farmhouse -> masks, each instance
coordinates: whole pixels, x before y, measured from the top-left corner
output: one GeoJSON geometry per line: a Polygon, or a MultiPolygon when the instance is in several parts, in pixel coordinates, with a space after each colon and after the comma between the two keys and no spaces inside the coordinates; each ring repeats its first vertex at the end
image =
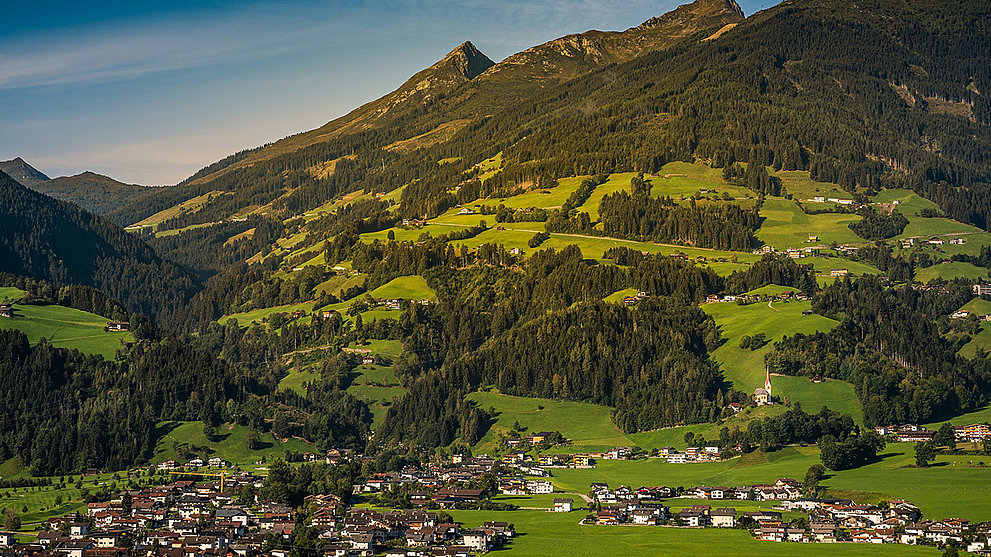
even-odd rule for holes
{"type": "Polygon", "coordinates": [[[848,269],[840,268],[835,269],[830,269],[830,277],[843,277],[847,276],[849,272],[848,269]]]}
{"type": "Polygon", "coordinates": [[[14,316],[13,309],[12,305],[8,303],[2,303],[0,306],[0,317],[12,318],[14,316]]]}
{"type": "Polygon", "coordinates": [[[573,508],[573,499],[569,498],[554,498],[554,512],[571,512],[573,508]]]}
{"type": "Polygon", "coordinates": [[[106,330],[109,331],[128,331],[129,322],[119,321],[110,321],[107,323],[106,330]]]}

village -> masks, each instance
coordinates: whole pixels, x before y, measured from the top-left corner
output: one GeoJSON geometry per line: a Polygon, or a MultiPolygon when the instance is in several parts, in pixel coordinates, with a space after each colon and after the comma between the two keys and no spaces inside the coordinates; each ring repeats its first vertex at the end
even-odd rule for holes
{"type": "MultiPolygon", "coordinates": [[[[480,524],[460,524],[448,514],[459,509],[515,510],[516,506],[498,500],[500,496],[553,496],[546,512],[576,514],[575,521],[590,528],[627,525],[698,529],[713,528],[747,529],[756,540],[771,542],[904,544],[942,546],[950,542],[973,553],[991,555],[991,522],[974,523],[960,518],[926,519],[913,503],[899,499],[864,505],[847,499],[806,497],[800,481],[781,477],[772,483],[737,486],[616,486],[593,481],[587,494],[558,492],[548,477],[554,467],[594,467],[596,460],[647,458],[629,447],[619,447],[607,452],[582,455],[538,455],[535,462],[522,453],[510,453],[498,458],[455,454],[442,461],[436,459],[393,472],[374,473],[352,487],[351,501],[332,494],[308,494],[299,508],[263,499],[266,478],[233,468],[219,456],[179,463],[169,459],[147,472],[164,481],[175,475],[175,481],[142,489],[121,491],[107,500],[87,503],[85,514],[70,514],[47,519],[34,540],[23,540],[24,534],[0,533],[0,557],[241,557],[258,555],[288,557],[293,531],[301,526],[314,529],[314,548],[325,557],[386,555],[412,557],[477,555],[511,544],[514,536],[527,530],[526,522],[484,521],[480,524]]],[[[300,455],[303,462],[331,465],[363,462],[366,457],[342,450],[332,450],[324,454],[308,453],[300,455]]],[[[906,440],[933,434],[918,426],[878,427],[879,433],[906,440]]],[[[954,428],[959,440],[991,439],[988,424],[954,428]]],[[[554,431],[527,435],[524,442],[540,444],[561,436],[554,431]]],[[[704,447],[693,453],[705,455],[717,452],[704,447]]]]}

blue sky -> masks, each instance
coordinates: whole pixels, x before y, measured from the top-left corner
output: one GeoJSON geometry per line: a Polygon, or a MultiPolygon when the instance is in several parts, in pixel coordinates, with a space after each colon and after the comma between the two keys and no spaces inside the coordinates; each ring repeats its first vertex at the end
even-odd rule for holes
{"type": "MultiPolygon", "coordinates": [[[[127,182],[153,185],[174,184],[204,166],[241,149],[257,146],[322,124],[394,89],[416,71],[430,65],[467,39],[494,60],[565,34],[593,29],[624,29],[678,6],[679,0],[462,0],[456,3],[439,0],[412,0],[301,2],[196,2],[177,0],[168,3],[18,2],[6,7],[4,21],[0,26],[0,161],[20,156],[52,177],[92,170],[127,182]]],[[[774,3],[753,0],[739,2],[748,15],[774,3]]]]}

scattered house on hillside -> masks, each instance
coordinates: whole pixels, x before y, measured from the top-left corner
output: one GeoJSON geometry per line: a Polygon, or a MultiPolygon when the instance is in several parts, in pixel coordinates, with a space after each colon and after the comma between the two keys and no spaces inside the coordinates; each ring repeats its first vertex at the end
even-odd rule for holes
{"type": "Polygon", "coordinates": [[[909,238],[901,240],[901,247],[904,249],[908,249],[915,245],[915,239],[913,238],[909,238]]]}
{"type": "Polygon", "coordinates": [[[474,211],[467,207],[463,207],[458,213],[460,215],[467,215],[474,214],[474,211]]]}
{"type": "Polygon", "coordinates": [[[964,245],[966,242],[964,238],[961,237],[957,237],[950,240],[949,243],[953,245],[964,245]]]}
{"type": "Polygon", "coordinates": [[[375,363],[374,357],[370,356],[370,355],[363,356],[362,363],[364,365],[371,365],[375,363]]]}
{"type": "Polygon", "coordinates": [[[825,196],[819,195],[812,197],[812,201],[815,202],[821,203],[825,203],[826,199],[825,196]]]}
{"type": "Polygon", "coordinates": [[[128,331],[129,326],[129,322],[123,321],[109,321],[105,329],[107,331],[113,332],[120,331],[128,331]]]}
{"type": "Polygon", "coordinates": [[[970,312],[967,310],[961,309],[952,313],[950,316],[951,319],[961,319],[966,318],[970,316],[970,312]]]}
{"type": "Polygon", "coordinates": [[[936,236],[935,236],[928,239],[927,243],[931,245],[942,245],[944,244],[944,240],[936,236]]]}
{"type": "Polygon", "coordinates": [[[0,306],[0,317],[10,318],[14,317],[14,311],[12,305],[8,303],[2,303],[0,306]]]}
{"type": "Polygon", "coordinates": [[[979,282],[972,287],[974,293],[978,295],[991,295],[991,283],[981,283],[979,282]]]}
{"type": "Polygon", "coordinates": [[[554,498],[554,512],[571,512],[573,509],[573,498],[554,498]]]}
{"type": "Polygon", "coordinates": [[[842,268],[835,269],[830,269],[830,277],[846,277],[849,273],[848,269],[842,268]]]}

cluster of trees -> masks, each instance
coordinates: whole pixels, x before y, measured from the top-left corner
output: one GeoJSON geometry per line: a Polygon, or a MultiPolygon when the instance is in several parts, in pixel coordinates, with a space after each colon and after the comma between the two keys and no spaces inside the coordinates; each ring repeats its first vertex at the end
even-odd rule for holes
{"type": "Polygon", "coordinates": [[[913,289],[907,286],[896,289],[888,289],[878,277],[864,277],[854,281],[838,281],[813,298],[813,309],[818,313],[839,320],[839,325],[828,333],[798,334],[784,339],[764,358],[772,373],[812,376],[831,377],[852,382],[864,409],[865,422],[870,425],[898,423],[924,423],[978,408],[987,402],[986,394],[991,382],[991,365],[985,358],[965,359],[956,355],[959,345],[941,335],[933,316],[946,315],[965,303],[972,296],[963,285],[944,294],[913,289]]]}
{"type": "Polygon", "coordinates": [[[897,211],[892,211],[888,213],[879,212],[872,207],[866,206],[858,210],[861,220],[848,224],[849,228],[860,237],[870,240],[880,240],[894,237],[902,233],[908,223],[907,217],[897,211]]]}
{"type": "Polygon", "coordinates": [[[696,205],[693,199],[688,206],[672,205],[668,200],[620,191],[611,195],[604,196],[599,207],[600,220],[606,235],[640,240],[682,244],[728,250],[747,251],[756,245],[755,233],[761,220],[756,210],[746,210],[735,204],[705,205],[696,205]]]}
{"type": "Polygon", "coordinates": [[[725,279],[725,289],[729,292],[738,294],[756,289],[766,285],[773,284],[784,286],[792,286],[801,292],[812,293],[816,292],[818,288],[814,270],[811,266],[800,264],[793,259],[785,255],[765,254],[761,259],[746,269],[735,271],[725,279]]]}
{"type": "Polygon", "coordinates": [[[844,440],[838,440],[834,435],[824,435],[818,442],[821,461],[826,468],[834,471],[855,468],[873,461],[886,444],[884,438],[871,431],[866,431],[856,435],[850,436],[844,440]]]}

